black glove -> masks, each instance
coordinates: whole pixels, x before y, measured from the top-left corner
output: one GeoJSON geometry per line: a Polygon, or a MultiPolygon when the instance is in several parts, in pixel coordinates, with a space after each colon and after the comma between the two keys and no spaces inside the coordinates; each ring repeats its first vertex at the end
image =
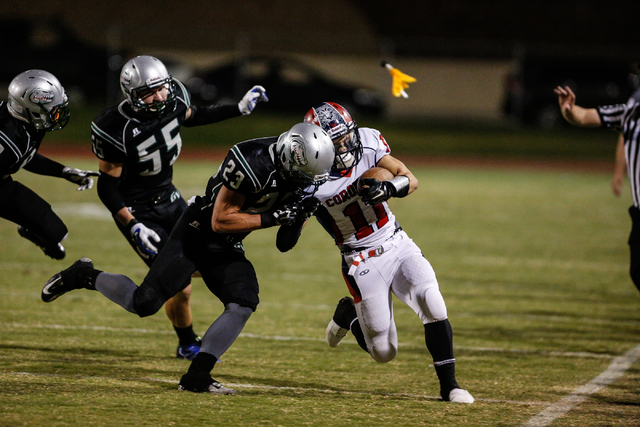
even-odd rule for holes
{"type": "Polygon", "coordinates": [[[301,217],[303,214],[301,206],[298,204],[285,204],[280,207],[272,212],[272,214],[278,224],[283,225],[287,225],[291,224],[301,217]]]}
{"type": "Polygon", "coordinates": [[[77,190],[81,191],[92,188],[93,184],[93,180],[90,176],[99,176],[98,172],[80,170],[67,166],[62,169],[62,177],[67,180],[71,182],[79,185],[77,190]]]}
{"type": "Polygon", "coordinates": [[[359,193],[358,193],[364,202],[369,205],[375,205],[387,200],[395,195],[395,187],[387,181],[379,181],[373,178],[361,178],[358,185],[359,189],[359,193]]]}
{"type": "Polygon", "coordinates": [[[305,221],[312,216],[320,205],[320,201],[314,197],[310,197],[303,200],[300,204],[300,208],[302,212],[302,216],[305,221]]]}

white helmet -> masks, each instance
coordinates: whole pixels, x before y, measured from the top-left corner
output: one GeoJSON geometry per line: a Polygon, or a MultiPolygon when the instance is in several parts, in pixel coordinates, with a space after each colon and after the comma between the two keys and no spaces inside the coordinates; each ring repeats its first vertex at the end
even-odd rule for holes
{"type": "Polygon", "coordinates": [[[64,89],[56,77],[47,71],[39,70],[28,70],[18,75],[11,81],[8,91],[8,111],[15,118],[30,124],[37,129],[43,129],[49,131],[62,129],[68,122],[70,115],[68,104],[68,98],[64,89]]]}
{"type": "Polygon", "coordinates": [[[136,113],[143,113],[153,117],[157,117],[167,114],[172,111],[175,104],[175,88],[173,80],[163,63],[155,57],[145,55],[138,56],[128,61],[122,68],[120,76],[120,83],[121,89],[127,101],[136,113]],[[165,100],[147,104],[142,100],[140,95],[145,91],[162,86],[166,84],[167,90],[167,97],[165,100]]]}
{"type": "Polygon", "coordinates": [[[313,194],[319,186],[328,180],[330,171],[335,155],[334,146],[328,134],[318,126],[310,123],[300,123],[295,125],[288,131],[280,135],[276,144],[276,153],[280,165],[279,169],[282,177],[295,188],[295,192],[299,195],[313,194]]]}

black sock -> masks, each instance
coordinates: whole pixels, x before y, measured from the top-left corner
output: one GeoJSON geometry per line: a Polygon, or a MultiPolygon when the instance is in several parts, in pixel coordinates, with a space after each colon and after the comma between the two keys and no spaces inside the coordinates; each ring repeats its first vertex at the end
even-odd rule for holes
{"type": "Polygon", "coordinates": [[[450,391],[455,388],[459,388],[455,376],[455,360],[453,354],[452,329],[449,320],[444,320],[425,324],[425,339],[427,347],[432,356],[437,375],[439,379],[441,387],[441,395],[444,400],[448,400],[450,391]]]}
{"type": "Polygon", "coordinates": [[[363,350],[368,352],[368,351],[365,339],[361,327],[357,318],[351,323],[351,325],[350,329],[357,341],[359,345],[363,350]]]}
{"type": "Polygon", "coordinates": [[[209,374],[213,369],[215,364],[217,361],[217,357],[211,354],[200,351],[192,361],[187,373],[193,373],[191,374],[202,373],[209,374]]]}
{"type": "Polygon", "coordinates": [[[189,345],[198,342],[198,337],[193,330],[192,325],[188,325],[190,326],[183,328],[179,328],[175,326],[174,327],[179,339],[179,345],[189,345]]]}

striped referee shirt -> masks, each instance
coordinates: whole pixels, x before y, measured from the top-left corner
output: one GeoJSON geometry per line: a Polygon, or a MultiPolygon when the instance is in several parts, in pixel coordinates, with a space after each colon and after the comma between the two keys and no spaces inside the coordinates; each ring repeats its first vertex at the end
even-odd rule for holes
{"type": "Polygon", "coordinates": [[[626,104],[620,104],[601,106],[596,107],[603,128],[613,129],[624,134],[625,154],[629,179],[634,206],[640,207],[640,148],[639,144],[640,130],[640,91],[636,91],[626,104]]]}

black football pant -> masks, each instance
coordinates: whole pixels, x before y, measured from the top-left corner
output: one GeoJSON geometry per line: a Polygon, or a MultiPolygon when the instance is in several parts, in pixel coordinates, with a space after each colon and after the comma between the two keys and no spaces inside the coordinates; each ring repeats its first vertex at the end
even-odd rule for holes
{"type": "Polygon", "coordinates": [[[628,209],[632,220],[632,228],[628,242],[630,249],[630,273],[632,280],[640,292],[640,211],[637,207],[633,206],[628,209]]]}
{"type": "Polygon", "coordinates": [[[60,218],[54,213],[50,205],[33,191],[19,182],[15,181],[10,177],[0,180],[0,217],[1,217],[22,226],[43,239],[49,244],[54,245],[62,241],[66,236],[68,232],[67,228],[60,218]]]}

